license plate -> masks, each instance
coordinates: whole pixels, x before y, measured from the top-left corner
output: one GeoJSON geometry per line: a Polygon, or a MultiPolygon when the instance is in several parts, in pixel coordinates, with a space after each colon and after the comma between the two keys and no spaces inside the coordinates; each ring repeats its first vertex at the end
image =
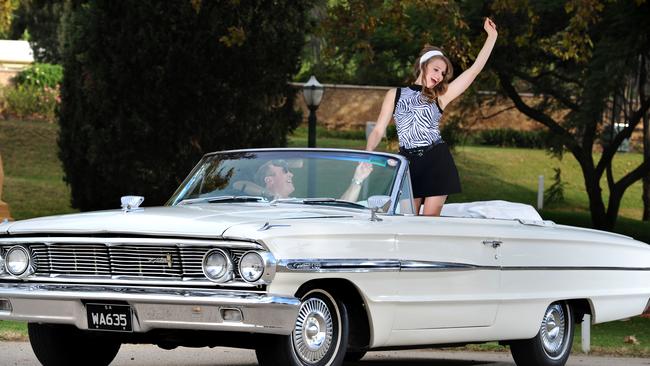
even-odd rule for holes
{"type": "Polygon", "coordinates": [[[88,324],[88,329],[93,330],[115,331],[124,332],[132,332],[132,311],[130,305],[98,304],[86,304],[88,324]]]}

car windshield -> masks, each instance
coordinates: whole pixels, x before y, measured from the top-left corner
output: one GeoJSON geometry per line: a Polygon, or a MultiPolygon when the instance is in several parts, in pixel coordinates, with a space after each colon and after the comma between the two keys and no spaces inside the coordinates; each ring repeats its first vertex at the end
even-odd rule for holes
{"type": "Polygon", "coordinates": [[[366,207],[380,207],[380,211],[387,212],[396,200],[411,198],[398,195],[400,191],[399,187],[402,182],[406,168],[403,161],[394,155],[351,151],[307,150],[276,149],[265,150],[231,151],[206,155],[169,200],[168,205],[203,203],[248,202],[280,202],[365,208],[366,207]]]}

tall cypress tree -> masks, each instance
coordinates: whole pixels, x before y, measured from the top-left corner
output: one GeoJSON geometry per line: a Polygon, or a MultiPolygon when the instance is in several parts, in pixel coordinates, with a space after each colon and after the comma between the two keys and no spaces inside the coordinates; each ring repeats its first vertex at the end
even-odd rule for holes
{"type": "Polygon", "coordinates": [[[145,205],[163,204],[196,162],[206,152],[228,149],[286,145],[286,135],[300,122],[300,115],[293,110],[294,92],[287,83],[298,69],[309,2],[286,0],[277,0],[270,3],[260,0],[243,1],[155,0],[127,1],[97,0],[89,3],[72,1],[64,27],[64,76],[62,88],[59,147],[66,180],[71,188],[73,206],[82,210],[113,208],[119,205],[119,197],[127,193],[146,196],[145,205]]]}

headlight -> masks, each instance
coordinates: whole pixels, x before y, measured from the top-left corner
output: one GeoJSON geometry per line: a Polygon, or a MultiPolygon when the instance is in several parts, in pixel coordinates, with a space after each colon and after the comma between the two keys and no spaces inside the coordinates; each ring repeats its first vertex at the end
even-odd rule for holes
{"type": "Polygon", "coordinates": [[[250,282],[254,282],[260,279],[264,272],[265,268],[265,264],[263,259],[258,253],[254,252],[246,252],[241,258],[239,264],[239,272],[241,276],[245,281],[250,282]]]}
{"type": "Polygon", "coordinates": [[[21,246],[15,246],[6,251],[5,262],[5,267],[8,273],[14,276],[19,276],[25,273],[28,268],[30,264],[30,257],[29,253],[27,249],[21,246]]]}
{"type": "Polygon", "coordinates": [[[206,253],[203,260],[203,272],[208,279],[215,282],[225,282],[233,278],[233,267],[231,259],[226,252],[220,249],[213,249],[206,253]]]}

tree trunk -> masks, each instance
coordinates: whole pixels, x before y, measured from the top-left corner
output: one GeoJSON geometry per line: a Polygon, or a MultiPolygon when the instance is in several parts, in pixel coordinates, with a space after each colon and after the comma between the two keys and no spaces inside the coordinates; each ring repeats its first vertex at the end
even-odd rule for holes
{"type": "Polygon", "coordinates": [[[585,185],[589,200],[589,205],[593,228],[603,230],[609,230],[613,227],[614,223],[609,220],[605,206],[602,197],[602,190],[599,183],[600,179],[596,175],[594,169],[588,169],[583,166],[583,173],[585,185]]]}
{"type": "MultiPolygon", "coordinates": [[[[650,172],[643,177],[643,190],[642,199],[644,206],[642,220],[645,221],[650,221],[650,172]]],[[[647,68],[645,55],[641,55],[640,57],[639,80],[638,91],[641,102],[645,99],[647,85],[647,68]]],[[[650,128],[649,123],[650,113],[646,112],[643,116],[643,151],[644,161],[650,161],[650,128]]]]}

